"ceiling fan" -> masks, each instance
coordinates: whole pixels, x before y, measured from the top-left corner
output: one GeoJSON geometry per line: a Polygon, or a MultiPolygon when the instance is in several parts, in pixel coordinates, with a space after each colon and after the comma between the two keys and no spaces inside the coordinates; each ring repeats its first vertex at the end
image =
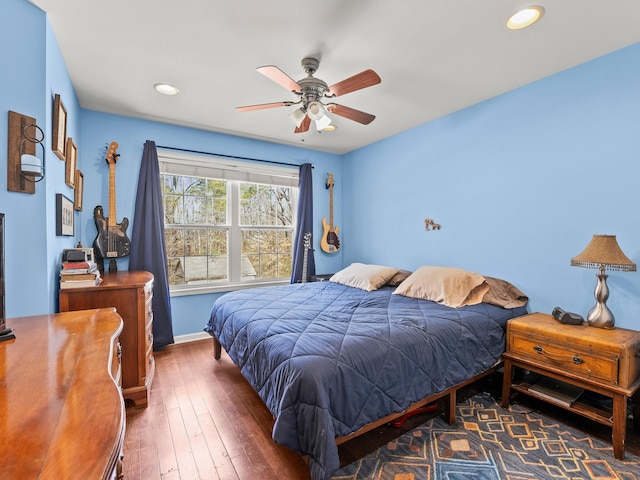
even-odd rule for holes
{"type": "Polygon", "coordinates": [[[370,69],[364,71],[330,86],[322,80],[313,76],[319,66],[319,59],[308,57],[302,60],[301,65],[308,76],[296,82],[276,66],[270,65],[258,67],[257,71],[299,97],[298,101],[286,101],[263,104],[236,107],[237,111],[244,112],[279,107],[286,107],[296,105],[301,105],[289,115],[296,128],[293,133],[302,133],[308,131],[312,120],[315,120],[318,131],[325,130],[331,125],[331,119],[326,115],[327,111],[354,121],[367,125],[375,119],[374,115],[331,102],[323,103],[322,99],[330,99],[381,83],[381,80],[377,73],[370,69]]]}

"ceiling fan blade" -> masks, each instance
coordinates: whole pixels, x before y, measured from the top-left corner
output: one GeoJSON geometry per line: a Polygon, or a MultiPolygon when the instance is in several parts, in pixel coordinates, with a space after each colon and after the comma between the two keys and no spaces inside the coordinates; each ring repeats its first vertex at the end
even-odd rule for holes
{"type": "Polygon", "coordinates": [[[326,107],[329,111],[335,114],[349,119],[360,123],[366,125],[370,123],[375,119],[374,115],[351,108],[336,104],[330,104],[326,107]]]}
{"type": "Polygon", "coordinates": [[[263,104],[236,107],[236,110],[240,112],[252,111],[265,109],[279,107],[292,106],[293,102],[286,101],[284,102],[278,102],[263,104]]]}
{"type": "Polygon", "coordinates": [[[381,83],[381,79],[375,71],[369,69],[348,78],[329,87],[329,88],[325,95],[330,97],[343,95],[371,86],[381,83]]]}
{"type": "Polygon", "coordinates": [[[281,70],[277,67],[272,65],[264,66],[256,68],[257,71],[281,86],[290,91],[295,92],[299,92],[301,89],[297,82],[296,82],[281,70]]]}
{"type": "Polygon", "coordinates": [[[294,131],[294,133],[303,133],[308,131],[310,127],[311,121],[311,119],[307,116],[305,116],[302,122],[294,131]]]}

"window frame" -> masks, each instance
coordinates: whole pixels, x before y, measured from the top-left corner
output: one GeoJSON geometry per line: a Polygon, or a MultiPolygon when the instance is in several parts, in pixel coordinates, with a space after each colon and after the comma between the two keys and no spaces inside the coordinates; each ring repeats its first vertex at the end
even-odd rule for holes
{"type": "MultiPolygon", "coordinates": [[[[238,191],[239,183],[243,182],[292,187],[292,238],[295,238],[299,172],[298,168],[270,165],[260,162],[230,160],[212,155],[194,154],[170,151],[158,148],[158,157],[161,175],[171,174],[228,180],[230,189],[235,191],[228,193],[228,224],[219,228],[227,229],[228,239],[229,271],[229,281],[217,283],[169,286],[170,297],[226,292],[262,286],[283,285],[290,283],[290,279],[257,279],[249,281],[239,281],[234,272],[240,274],[241,254],[241,229],[254,226],[240,225],[239,202],[234,202],[233,198],[239,199],[238,191]]],[[[274,229],[270,227],[256,226],[255,229],[274,229]]]]}

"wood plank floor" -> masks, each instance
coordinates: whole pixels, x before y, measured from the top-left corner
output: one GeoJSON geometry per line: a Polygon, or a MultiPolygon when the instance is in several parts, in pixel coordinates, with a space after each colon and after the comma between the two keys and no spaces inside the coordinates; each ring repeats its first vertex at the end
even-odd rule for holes
{"type": "MultiPolygon", "coordinates": [[[[276,444],[271,440],[272,417],[257,395],[244,379],[223,350],[221,361],[213,360],[213,346],[210,340],[168,346],[155,354],[156,369],[147,409],[127,408],[127,427],[124,449],[125,480],[310,480],[307,466],[302,456],[276,444]]],[[[427,413],[413,418],[401,429],[385,426],[340,446],[341,463],[346,464],[382,446],[388,441],[424,422],[434,414],[427,413]]],[[[542,405],[545,414],[556,415],[564,421],[610,441],[611,429],[588,421],[559,409],[542,405]]],[[[499,399],[501,380],[497,374],[460,393],[461,397],[471,395],[479,390],[488,391],[499,399]]],[[[627,449],[640,456],[640,435],[630,426],[627,431],[627,449]]],[[[528,400],[522,395],[517,398],[523,403],[528,400]]]]}

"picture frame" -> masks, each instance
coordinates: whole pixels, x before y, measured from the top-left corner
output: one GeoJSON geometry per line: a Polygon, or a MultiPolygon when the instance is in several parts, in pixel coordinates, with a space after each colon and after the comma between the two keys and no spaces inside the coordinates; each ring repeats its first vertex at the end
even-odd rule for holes
{"type": "Polygon", "coordinates": [[[75,188],[75,184],[77,159],[77,148],[71,137],[67,138],[66,153],[65,180],[65,184],[71,188],[75,188]]]}
{"type": "Polygon", "coordinates": [[[67,120],[67,112],[59,94],[55,94],[53,108],[53,122],[52,145],[52,149],[57,156],[63,161],[66,161],[66,154],[65,150],[66,146],[67,120]]]}
{"type": "Polygon", "coordinates": [[[74,236],[74,205],[72,201],[63,194],[56,194],[56,236],[74,236]]]}
{"type": "Polygon", "coordinates": [[[74,207],[76,211],[82,211],[83,203],[84,178],[83,173],[78,169],[76,169],[75,178],[75,190],[74,207]]]}

